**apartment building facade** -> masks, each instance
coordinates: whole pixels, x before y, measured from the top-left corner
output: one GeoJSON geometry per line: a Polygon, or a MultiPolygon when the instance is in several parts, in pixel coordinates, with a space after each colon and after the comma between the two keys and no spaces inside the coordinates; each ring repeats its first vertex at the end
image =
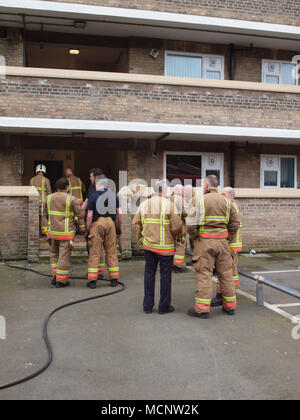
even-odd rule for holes
{"type": "MultiPolygon", "coordinates": [[[[300,242],[291,237],[300,227],[298,220],[300,173],[300,89],[298,85],[298,63],[300,59],[300,7],[298,1],[194,0],[66,0],[62,1],[13,0],[0,2],[0,184],[6,186],[28,185],[36,162],[45,162],[52,185],[69,165],[87,183],[90,167],[102,167],[119,187],[119,171],[127,171],[129,181],[139,177],[149,182],[160,177],[190,179],[194,183],[208,174],[217,174],[221,186],[233,185],[240,192],[240,204],[246,216],[246,249],[254,246],[263,250],[299,249],[300,242]],[[290,234],[281,236],[287,224],[279,219],[283,212],[288,213],[290,234]]],[[[130,255],[131,239],[129,219],[124,234],[124,247],[130,255]]]]}

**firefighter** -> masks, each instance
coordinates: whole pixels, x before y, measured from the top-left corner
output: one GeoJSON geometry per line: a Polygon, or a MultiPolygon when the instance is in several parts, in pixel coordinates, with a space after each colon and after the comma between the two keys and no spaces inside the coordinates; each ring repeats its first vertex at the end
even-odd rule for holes
{"type": "Polygon", "coordinates": [[[172,270],[177,273],[183,273],[187,271],[187,269],[185,266],[186,237],[185,219],[186,215],[184,207],[184,187],[180,184],[174,185],[173,193],[170,200],[174,203],[175,209],[177,213],[181,218],[184,226],[184,232],[181,238],[178,238],[176,243],[175,252],[173,263],[172,270]]]}
{"type": "Polygon", "coordinates": [[[215,266],[220,283],[222,298],[222,310],[229,315],[234,315],[237,304],[236,301],[235,289],[233,281],[231,253],[227,241],[228,235],[234,235],[237,231],[240,225],[239,215],[229,199],[218,193],[217,189],[218,183],[218,178],[214,175],[209,175],[204,181],[204,197],[200,200],[198,208],[199,213],[197,222],[193,219],[196,215],[192,214],[187,220],[188,230],[194,239],[195,250],[193,261],[197,278],[197,290],[195,300],[195,307],[188,310],[188,315],[200,318],[208,318],[210,310],[212,295],[212,273],[215,266]]]}
{"type": "MultiPolygon", "coordinates": [[[[236,231],[233,235],[229,235],[228,240],[229,247],[231,251],[233,270],[233,278],[235,289],[239,289],[240,285],[238,270],[238,258],[239,254],[242,250],[242,232],[241,234],[242,223],[240,223],[240,226],[237,232],[236,231]]],[[[230,200],[232,204],[235,208],[239,215],[239,210],[237,205],[234,199],[235,195],[235,190],[231,187],[226,187],[222,189],[222,194],[230,200]]],[[[215,298],[211,301],[211,306],[222,306],[222,296],[220,284],[219,280],[217,280],[216,289],[217,293],[215,298]]]]}
{"type": "Polygon", "coordinates": [[[75,235],[75,217],[78,218],[81,232],[85,231],[84,217],[85,213],[77,199],[69,194],[69,183],[67,178],[61,178],[55,183],[56,192],[48,196],[46,209],[48,216],[48,236],[50,240],[50,261],[53,277],[51,284],[59,288],[67,286],[70,284],[68,280],[69,276],[70,260],[72,246],[71,242],[75,235]]]}
{"type": "Polygon", "coordinates": [[[121,235],[122,213],[119,204],[119,198],[108,187],[108,180],[99,175],[96,179],[96,192],[91,194],[88,201],[87,228],[89,232],[88,238],[89,242],[88,277],[87,287],[95,290],[99,272],[104,272],[104,267],[100,266],[104,248],[111,286],[116,287],[118,283],[119,275],[119,266],[117,250],[117,231],[121,235]],[[118,227],[116,231],[116,224],[118,227]]]}
{"type": "Polygon", "coordinates": [[[83,197],[85,193],[86,189],[85,185],[81,180],[80,178],[73,175],[73,172],[71,168],[66,168],[65,172],[65,176],[67,177],[69,184],[69,194],[74,195],[72,196],[76,197],[80,204],[83,204],[83,197]]]}
{"type": "Polygon", "coordinates": [[[155,185],[153,196],[142,203],[135,216],[132,223],[133,231],[137,239],[142,245],[144,249],[145,261],[144,284],[144,297],[143,308],[145,313],[151,313],[154,305],[155,277],[158,264],[160,265],[160,291],[159,314],[166,314],[174,311],[174,307],[171,304],[171,293],[172,273],[173,257],[175,253],[175,244],[178,236],[182,234],[183,225],[180,217],[176,212],[174,205],[170,200],[165,197],[167,189],[167,185],[162,181],[155,185]]]}
{"type": "Polygon", "coordinates": [[[38,164],[35,171],[36,175],[30,181],[30,185],[35,187],[38,191],[40,196],[40,227],[42,235],[47,233],[47,218],[45,212],[45,205],[47,200],[47,196],[52,193],[49,179],[44,176],[46,173],[46,166],[42,164],[38,164]]]}

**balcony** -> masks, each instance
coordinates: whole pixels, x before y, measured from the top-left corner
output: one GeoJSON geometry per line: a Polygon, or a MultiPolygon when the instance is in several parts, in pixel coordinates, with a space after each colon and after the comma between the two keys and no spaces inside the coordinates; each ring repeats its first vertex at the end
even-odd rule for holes
{"type": "MultiPolygon", "coordinates": [[[[160,1],[138,0],[50,0],[50,2],[79,4],[120,8],[136,9],[184,14],[208,16],[269,22],[276,23],[284,23],[290,25],[299,25],[300,17],[299,5],[297,1],[285,0],[256,0],[252,1],[244,0],[237,0],[233,1],[225,0],[216,0],[212,1],[202,0],[164,0],[160,1]]],[[[39,1],[36,3],[47,3],[44,1],[39,1]]]]}
{"type": "MultiPolygon", "coordinates": [[[[7,67],[6,76],[0,81],[0,111],[2,130],[4,130],[3,117],[26,119],[46,119],[52,127],[49,119],[60,121],[90,121],[115,124],[115,129],[130,123],[167,125],[162,131],[170,132],[171,126],[177,125],[199,129],[210,126],[217,128],[216,135],[228,132],[228,141],[231,137],[227,127],[232,127],[231,136],[236,135],[233,129],[243,127],[244,132],[239,131],[241,137],[246,136],[248,132],[258,129],[300,130],[300,86],[278,85],[223,80],[197,79],[122,73],[118,73],[15,67],[7,67]]],[[[200,135],[200,131],[195,130],[195,136],[200,135]]],[[[270,134],[274,141],[275,133],[270,134]]],[[[188,133],[186,127],[182,133],[188,133]]],[[[86,130],[92,129],[88,124],[86,130]]]]}

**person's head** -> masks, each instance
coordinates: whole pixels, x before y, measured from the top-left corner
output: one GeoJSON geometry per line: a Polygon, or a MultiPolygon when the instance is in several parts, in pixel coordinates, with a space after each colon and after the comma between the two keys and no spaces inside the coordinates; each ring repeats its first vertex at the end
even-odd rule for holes
{"type": "Polygon", "coordinates": [[[175,195],[176,194],[182,196],[184,195],[184,186],[183,188],[182,184],[176,184],[174,187],[173,191],[175,195]]]}
{"type": "Polygon", "coordinates": [[[95,184],[95,181],[97,176],[101,176],[105,177],[104,172],[102,169],[98,168],[92,168],[90,171],[90,180],[92,184],[95,184]]]}
{"type": "Polygon", "coordinates": [[[154,192],[160,195],[166,196],[168,186],[166,181],[164,180],[159,180],[154,186],[154,192]]]}
{"type": "Polygon", "coordinates": [[[193,188],[191,184],[188,184],[184,186],[184,196],[187,198],[191,198],[193,193],[193,188]]]}
{"type": "Polygon", "coordinates": [[[57,191],[63,191],[68,192],[69,190],[69,183],[67,178],[65,177],[61,177],[63,178],[58,179],[55,184],[55,187],[57,191]]]}
{"type": "Polygon", "coordinates": [[[109,181],[104,174],[99,175],[95,176],[95,187],[97,191],[102,190],[108,188],[109,181]]]}
{"type": "Polygon", "coordinates": [[[68,177],[72,175],[73,173],[72,169],[70,168],[66,168],[65,172],[65,176],[68,177]]]}
{"type": "Polygon", "coordinates": [[[208,175],[204,180],[204,192],[205,192],[209,191],[213,189],[217,189],[217,188],[219,184],[218,179],[216,175],[208,175]]]}
{"type": "Polygon", "coordinates": [[[235,192],[233,188],[231,187],[224,187],[222,191],[222,195],[223,195],[230,200],[233,200],[235,196],[235,192]]]}
{"type": "Polygon", "coordinates": [[[39,164],[37,165],[35,170],[36,174],[45,174],[46,172],[46,166],[42,164],[39,164]]]}

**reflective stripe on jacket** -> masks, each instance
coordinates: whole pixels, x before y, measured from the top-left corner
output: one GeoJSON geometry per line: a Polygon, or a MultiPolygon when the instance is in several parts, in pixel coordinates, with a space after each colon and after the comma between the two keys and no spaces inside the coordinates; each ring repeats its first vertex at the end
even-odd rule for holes
{"type": "Polygon", "coordinates": [[[155,195],[144,202],[140,207],[132,222],[134,234],[145,249],[163,255],[174,255],[175,251],[175,244],[176,236],[182,234],[182,228],[183,226],[180,218],[174,208],[174,204],[169,200],[159,195],[155,195]]]}
{"type": "MultiPolygon", "coordinates": [[[[229,239],[229,246],[232,252],[237,253],[241,252],[242,250],[242,230],[241,232],[242,227],[242,223],[240,221],[240,225],[239,229],[234,233],[235,234],[229,235],[228,241],[229,239]]],[[[233,199],[232,204],[235,208],[239,216],[240,214],[239,209],[235,201],[233,199]]]]}
{"type": "Polygon", "coordinates": [[[83,194],[85,191],[85,186],[82,182],[81,179],[73,175],[71,175],[68,177],[69,187],[69,194],[72,195],[77,198],[80,203],[83,203],[83,194]]]}
{"type": "Polygon", "coordinates": [[[76,229],[75,224],[75,216],[78,217],[80,226],[82,231],[86,230],[84,220],[85,212],[76,198],[64,192],[60,191],[48,196],[46,212],[48,216],[48,237],[54,239],[63,240],[74,239],[76,229]]]}
{"type": "Polygon", "coordinates": [[[30,185],[34,186],[36,188],[40,195],[40,201],[44,202],[44,204],[47,200],[47,195],[52,193],[49,179],[45,177],[41,174],[37,174],[35,177],[31,178],[30,183],[30,185]]]}

